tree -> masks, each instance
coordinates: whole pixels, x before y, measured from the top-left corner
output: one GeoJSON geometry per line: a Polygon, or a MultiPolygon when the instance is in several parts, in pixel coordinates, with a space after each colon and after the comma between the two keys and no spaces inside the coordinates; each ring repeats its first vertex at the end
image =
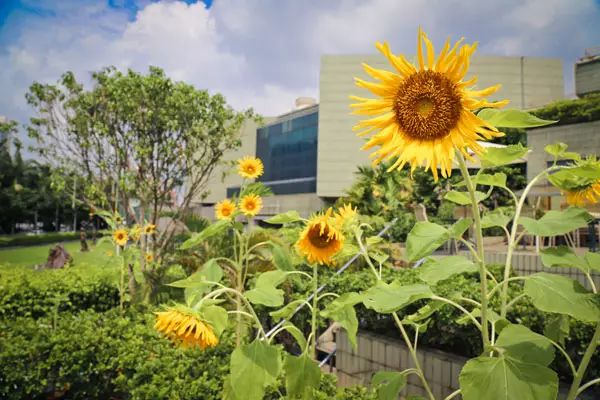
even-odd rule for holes
{"type": "MultiPolygon", "coordinates": [[[[250,118],[257,118],[252,110],[234,111],[220,94],[213,95],[182,82],[174,82],[159,68],[151,67],[146,75],[131,71],[123,73],[111,66],[92,74],[93,87],[87,91],[71,72],[65,73],[55,85],[32,83],[26,98],[37,112],[28,129],[29,135],[37,141],[36,149],[42,157],[65,168],[82,174],[86,186],[78,192],[78,198],[92,207],[121,211],[128,216],[129,221],[140,224],[147,222],[155,224],[163,211],[169,211],[180,217],[188,211],[192,200],[201,196],[205,192],[208,179],[225,152],[240,146],[239,134],[242,124],[250,118]]],[[[173,230],[167,229],[152,242],[152,252],[160,257],[172,242],[173,230]]],[[[154,272],[146,270],[142,256],[140,262],[145,275],[154,272]]]]}

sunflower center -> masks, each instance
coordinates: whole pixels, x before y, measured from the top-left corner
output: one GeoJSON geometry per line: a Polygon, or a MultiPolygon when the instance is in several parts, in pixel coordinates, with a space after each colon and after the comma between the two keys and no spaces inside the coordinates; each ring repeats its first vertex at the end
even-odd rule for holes
{"type": "Polygon", "coordinates": [[[318,225],[311,228],[308,233],[308,239],[312,245],[318,248],[325,248],[329,246],[331,240],[328,235],[329,235],[329,230],[327,227],[321,232],[321,227],[318,225]]]}
{"type": "Polygon", "coordinates": [[[442,138],[448,135],[451,129],[455,127],[460,117],[460,113],[462,109],[461,98],[454,83],[443,74],[435,71],[426,70],[417,72],[408,77],[398,89],[394,103],[394,110],[398,124],[404,133],[413,139],[422,140],[432,140],[442,138]]]}
{"type": "Polygon", "coordinates": [[[252,202],[247,202],[245,206],[246,208],[246,209],[250,210],[254,210],[255,208],[255,204],[252,202]]]}
{"type": "Polygon", "coordinates": [[[221,212],[224,216],[228,216],[230,215],[232,210],[229,208],[223,208],[221,212]]]}
{"type": "Polygon", "coordinates": [[[249,174],[251,174],[255,173],[255,168],[252,166],[247,166],[246,168],[246,172],[249,174]]]}

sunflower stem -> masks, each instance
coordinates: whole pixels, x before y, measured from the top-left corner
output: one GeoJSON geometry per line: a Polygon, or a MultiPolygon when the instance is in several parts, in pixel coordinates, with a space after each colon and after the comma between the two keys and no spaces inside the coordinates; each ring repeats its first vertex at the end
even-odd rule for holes
{"type": "Polygon", "coordinates": [[[313,274],[312,278],[313,288],[313,294],[311,316],[311,331],[312,349],[313,359],[317,361],[317,351],[316,347],[317,341],[316,335],[317,329],[317,316],[318,308],[317,310],[318,294],[318,264],[314,262],[313,267],[313,274]]]}
{"type": "Polygon", "coordinates": [[[589,363],[591,359],[594,354],[600,340],[600,323],[598,323],[593,336],[585,352],[577,370],[577,372],[574,378],[567,397],[567,400],[576,400],[577,394],[579,394],[579,388],[581,384],[583,378],[585,374],[589,363]]]}
{"type": "Polygon", "coordinates": [[[480,283],[481,309],[481,319],[482,343],[484,353],[491,345],[488,327],[488,307],[487,284],[487,270],[485,264],[483,241],[480,212],[477,200],[476,199],[475,186],[468,171],[464,157],[460,151],[456,152],[461,174],[463,175],[470,198],[473,217],[474,221],[476,238],[476,247],[478,258],[476,261],[479,267],[480,283]]]}

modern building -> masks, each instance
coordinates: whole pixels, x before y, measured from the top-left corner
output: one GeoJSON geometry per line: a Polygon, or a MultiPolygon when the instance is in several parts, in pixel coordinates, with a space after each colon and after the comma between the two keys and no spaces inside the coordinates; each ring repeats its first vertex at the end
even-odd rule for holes
{"type": "Polygon", "coordinates": [[[575,87],[576,95],[580,97],[590,93],[600,92],[600,46],[597,47],[586,49],[584,57],[580,58],[575,65],[575,87]]]}
{"type": "MultiPolygon", "coordinates": [[[[244,128],[242,149],[227,156],[232,160],[246,154],[257,155],[265,163],[265,174],[261,179],[276,195],[265,199],[263,217],[296,208],[303,216],[319,209],[327,202],[342,196],[352,183],[358,166],[370,163],[368,153],[360,150],[363,140],[353,133],[352,127],[359,118],[350,114],[348,95],[369,95],[354,85],[354,77],[369,79],[361,67],[361,63],[366,63],[377,68],[388,69],[392,68],[383,56],[369,55],[326,55],[321,58],[319,91],[320,105],[305,98],[298,99],[296,109],[278,117],[268,119],[265,127],[253,127],[249,125],[244,128]]],[[[503,87],[498,93],[497,99],[509,99],[513,108],[526,109],[535,108],[564,97],[562,63],[560,59],[520,57],[479,56],[472,59],[469,76],[479,75],[478,87],[482,88],[500,83],[503,87]]],[[[201,202],[206,206],[203,215],[212,215],[212,204],[238,191],[241,180],[232,174],[222,182],[216,176],[210,184],[210,195],[201,202]]]]}

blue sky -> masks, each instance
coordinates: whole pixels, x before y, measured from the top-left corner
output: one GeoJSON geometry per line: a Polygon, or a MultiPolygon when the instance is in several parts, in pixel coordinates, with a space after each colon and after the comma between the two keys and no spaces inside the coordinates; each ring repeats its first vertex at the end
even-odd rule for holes
{"type": "Polygon", "coordinates": [[[135,0],[0,0],[0,114],[24,123],[32,114],[23,97],[32,81],[55,82],[65,70],[71,70],[85,83],[91,72],[108,65],[145,71],[149,65],[161,66],[173,77],[225,95],[230,103],[239,108],[251,106],[266,116],[288,111],[297,96],[318,96],[319,63],[321,54],[375,53],[374,41],[388,40],[394,51],[413,54],[417,27],[421,25],[438,46],[449,36],[456,39],[464,35],[468,41],[479,41],[479,54],[558,57],[563,60],[566,95],[573,93],[573,64],[583,53],[585,48],[600,45],[600,0],[328,0],[215,0],[209,1],[135,0]]]}

